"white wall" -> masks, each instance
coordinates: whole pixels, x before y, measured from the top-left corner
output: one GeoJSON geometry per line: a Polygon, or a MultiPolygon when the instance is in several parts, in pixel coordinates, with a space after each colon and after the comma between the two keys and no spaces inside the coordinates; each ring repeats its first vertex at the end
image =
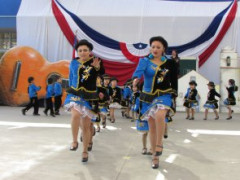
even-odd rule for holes
{"type": "MultiPolygon", "coordinates": [[[[179,85],[178,90],[177,107],[177,111],[185,111],[185,107],[183,105],[184,101],[184,97],[187,91],[188,86],[189,88],[189,83],[193,76],[198,85],[196,88],[197,89],[201,99],[200,100],[199,109],[197,109],[197,111],[204,112],[204,110],[203,106],[205,103],[207,99],[208,89],[207,85],[209,81],[209,80],[204,77],[195,71],[193,70],[179,79],[178,83],[179,85]]],[[[219,86],[216,86],[216,89],[219,93],[219,86]]]]}

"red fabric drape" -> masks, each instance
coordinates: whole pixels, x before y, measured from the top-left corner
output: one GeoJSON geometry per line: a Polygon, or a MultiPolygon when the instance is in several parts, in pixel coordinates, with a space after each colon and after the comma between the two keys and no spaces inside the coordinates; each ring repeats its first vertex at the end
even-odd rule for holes
{"type": "Polygon", "coordinates": [[[73,32],[72,31],[65,18],[61,12],[58,8],[54,0],[52,0],[52,10],[55,17],[59,17],[58,18],[54,18],[57,20],[58,24],[63,32],[65,36],[69,42],[73,47],[74,43],[74,37],[75,37],[73,32]]]}
{"type": "Polygon", "coordinates": [[[112,77],[116,77],[119,81],[118,85],[123,85],[126,81],[128,79],[132,77],[132,75],[136,68],[137,64],[137,63],[134,64],[113,62],[111,61],[103,60],[103,64],[105,68],[105,73],[111,76],[112,77]]]}

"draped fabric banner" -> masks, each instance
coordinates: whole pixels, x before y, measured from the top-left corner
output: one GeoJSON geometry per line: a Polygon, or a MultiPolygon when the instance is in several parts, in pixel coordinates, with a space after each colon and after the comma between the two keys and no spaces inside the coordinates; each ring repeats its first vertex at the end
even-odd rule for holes
{"type": "MultiPolygon", "coordinates": [[[[43,0],[37,5],[30,0],[23,0],[18,15],[17,21],[18,41],[18,45],[28,45],[38,50],[50,61],[57,61],[63,59],[70,59],[76,55],[72,49],[77,40],[86,39],[92,43],[94,47],[93,53],[104,61],[107,73],[118,78],[121,85],[126,79],[130,78],[140,58],[149,54],[149,48],[148,41],[150,37],[157,35],[162,35],[169,42],[168,55],[175,48],[179,53],[180,57],[184,57],[193,56],[199,59],[199,67],[206,69],[210,68],[203,65],[210,61],[212,65],[218,63],[220,49],[227,45],[240,50],[240,40],[234,38],[239,34],[238,30],[240,27],[237,0],[132,0],[130,5],[128,0],[116,1],[103,0],[101,1],[95,0],[89,1],[85,0],[81,1],[75,0],[43,0]]],[[[217,69],[214,76],[210,73],[205,75],[207,77],[215,77],[211,80],[218,80],[217,69]]]]}

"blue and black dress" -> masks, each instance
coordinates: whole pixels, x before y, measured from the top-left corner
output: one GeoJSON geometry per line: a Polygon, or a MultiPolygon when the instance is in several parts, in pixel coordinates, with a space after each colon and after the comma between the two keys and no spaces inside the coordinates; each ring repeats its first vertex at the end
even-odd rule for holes
{"type": "Polygon", "coordinates": [[[185,101],[183,105],[188,108],[193,108],[193,109],[197,107],[198,105],[197,97],[198,93],[197,89],[193,88],[195,89],[188,88],[187,92],[185,96],[185,101]]]}
{"type": "Polygon", "coordinates": [[[98,86],[97,89],[98,93],[102,93],[103,94],[103,98],[99,98],[98,105],[99,110],[100,114],[106,116],[108,112],[108,102],[110,98],[109,99],[109,95],[107,89],[101,86],[98,86]]]}
{"type": "Polygon", "coordinates": [[[226,87],[226,88],[228,92],[228,98],[224,100],[224,104],[228,106],[231,106],[236,105],[236,99],[234,94],[236,90],[236,86],[229,86],[231,87],[226,87]]]}
{"type": "Polygon", "coordinates": [[[111,101],[109,107],[112,108],[116,109],[120,109],[122,106],[120,105],[122,97],[122,92],[121,94],[122,90],[118,87],[110,87],[109,92],[109,96],[111,97],[111,101]]]}
{"type": "Polygon", "coordinates": [[[138,91],[136,92],[132,92],[131,99],[131,111],[136,112],[140,111],[139,110],[139,106],[140,102],[139,103],[140,99],[139,101],[140,92],[138,91]]]}
{"type": "Polygon", "coordinates": [[[72,60],[70,64],[69,80],[69,84],[70,88],[67,91],[68,94],[65,101],[65,106],[69,111],[71,108],[75,108],[83,117],[89,116],[88,117],[92,119],[96,118],[98,111],[98,100],[99,100],[96,83],[97,76],[100,75],[104,74],[105,70],[101,61],[100,66],[97,70],[94,66],[91,65],[93,62],[94,57],[92,57],[86,61],[82,63],[77,59],[72,60]]]}
{"type": "Polygon", "coordinates": [[[208,98],[205,104],[204,103],[204,108],[207,109],[218,109],[218,100],[215,99],[215,95],[216,96],[220,98],[222,96],[218,93],[217,93],[215,89],[211,89],[208,93],[208,97],[207,95],[208,98]]]}
{"type": "Polygon", "coordinates": [[[177,76],[174,61],[166,58],[161,65],[157,65],[148,57],[144,57],[139,60],[139,63],[132,77],[140,79],[143,74],[144,79],[144,83],[142,91],[140,95],[140,120],[147,120],[151,117],[155,119],[155,115],[158,110],[163,109],[167,109],[174,113],[175,113],[175,110],[173,101],[173,97],[177,97],[176,89],[174,89],[177,76]]]}

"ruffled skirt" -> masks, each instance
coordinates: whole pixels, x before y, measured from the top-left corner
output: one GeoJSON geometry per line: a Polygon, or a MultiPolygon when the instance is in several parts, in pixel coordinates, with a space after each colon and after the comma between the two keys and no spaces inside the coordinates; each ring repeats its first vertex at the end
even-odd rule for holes
{"type": "Polygon", "coordinates": [[[236,101],[237,100],[228,98],[224,100],[224,105],[228,106],[232,106],[236,105],[236,101]]]}
{"type": "Polygon", "coordinates": [[[208,101],[204,104],[204,108],[207,109],[218,109],[218,105],[217,100],[215,101],[210,102],[212,101],[208,101]]]}
{"type": "Polygon", "coordinates": [[[93,110],[92,105],[87,101],[82,98],[79,97],[71,94],[68,94],[65,101],[64,106],[65,110],[70,112],[72,108],[73,108],[79,112],[83,118],[88,117],[91,119],[96,119],[97,115],[93,110]]]}
{"type": "Polygon", "coordinates": [[[174,114],[174,110],[173,105],[172,98],[171,94],[165,94],[155,98],[152,103],[142,102],[141,114],[142,114],[140,118],[142,119],[140,120],[147,120],[151,117],[155,119],[155,117],[156,113],[160,110],[166,109],[169,110],[174,114]]]}
{"type": "Polygon", "coordinates": [[[189,108],[196,109],[199,105],[197,101],[192,101],[186,100],[183,105],[187,108],[189,108]]]}
{"type": "Polygon", "coordinates": [[[123,107],[117,102],[112,102],[114,103],[110,103],[109,108],[117,109],[121,109],[123,107]]]}

